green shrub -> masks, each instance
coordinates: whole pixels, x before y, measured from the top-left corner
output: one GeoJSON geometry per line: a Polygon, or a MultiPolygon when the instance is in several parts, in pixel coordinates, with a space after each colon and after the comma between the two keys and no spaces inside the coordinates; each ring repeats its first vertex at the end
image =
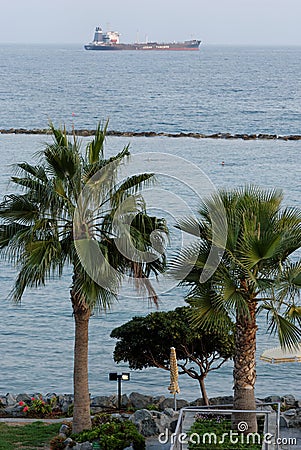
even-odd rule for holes
{"type": "Polygon", "coordinates": [[[145,450],[145,438],[140,434],[138,432],[134,424],[129,421],[122,421],[116,418],[112,418],[108,419],[107,415],[99,415],[96,421],[97,423],[105,421],[99,425],[95,426],[94,424],[92,430],[85,430],[78,434],[74,434],[70,437],[78,442],[83,442],[87,441],[92,442],[99,442],[100,446],[103,450],[122,450],[126,447],[130,446],[132,442],[134,450],[145,450]]]}
{"type": "Polygon", "coordinates": [[[110,414],[106,413],[99,413],[94,416],[92,420],[92,428],[96,428],[105,423],[112,422],[117,420],[118,421],[119,419],[112,417],[110,414]]]}
{"type": "Polygon", "coordinates": [[[251,436],[248,442],[248,437],[240,433],[238,434],[235,433],[231,440],[231,420],[221,415],[217,416],[213,414],[197,414],[196,419],[189,432],[188,442],[189,440],[188,449],[191,450],[211,450],[261,450],[262,435],[254,436],[255,442],[251,436]]]}
{"type": "Polygon", "coordinates": [[[158,406],[157,406],[154,404],[148,404],[146,407],[146,409],[151,411],[153,410],[157,411],[158,410],[158,406]]]}

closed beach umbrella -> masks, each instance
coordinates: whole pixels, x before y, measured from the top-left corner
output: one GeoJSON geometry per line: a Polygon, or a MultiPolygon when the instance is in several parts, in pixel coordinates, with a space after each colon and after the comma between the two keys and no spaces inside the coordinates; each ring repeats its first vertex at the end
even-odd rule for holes
{"type": "Polygon", "coordinates": [[[181,392],[180,391],[178,383],[178,367],[177,363],[176,352],[174,347],[171,347],[170,358],[170,384],[168,388],[170,392],[170,393],[174,395],[175,408],[174,408],[176,411],[176,394],[181,392]]]}
{"type": "Polygon", "coordinates": [[[297,362],[301,362],[301,342],[296,349],[288,350],[284,350],[280,347],[278,347],[270,349],[264,351],[260,357],[261,360],[271,363],[282,363],[297,362]]]}

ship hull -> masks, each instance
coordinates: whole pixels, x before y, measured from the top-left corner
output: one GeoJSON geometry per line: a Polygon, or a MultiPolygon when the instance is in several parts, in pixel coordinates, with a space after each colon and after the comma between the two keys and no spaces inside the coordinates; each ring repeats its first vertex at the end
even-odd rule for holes
{"type": "Polygon", "coordinates": [[[114,44],[94,43],[88,44],[83,47],[87,50],[112,51],[130,50],[149,51],[191,51],[199,49],[200,41],[189,41],[182,43],[166,43],[161,44],[157,43],[133,44],[114,44]]]}

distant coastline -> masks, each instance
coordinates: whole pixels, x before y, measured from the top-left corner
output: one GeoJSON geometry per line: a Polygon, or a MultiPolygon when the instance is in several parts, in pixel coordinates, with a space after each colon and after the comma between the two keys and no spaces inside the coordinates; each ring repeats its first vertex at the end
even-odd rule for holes
{"type": "MultiPolygon", "coordinates": [[[[107,136],[130,137],[158,137],[160,136],[172,138],[180,138],[184,137],[200,139],[231,139],[254,140],[275,140],[294,141],[301,140],[301,135],[294,134],[284,135],[261,133],[253,134],[241,133],[234,134],[228,133],[215,133],[209,134],[188,132],[188,133],[183,132],[175,133],[144,131],[141,132],[119,131],[112,130],[107,132],[107,136]]],[[[0,129],[0,134],[12,134],[45,135],[51,134],[51,129],[36,129],[14,128],[8,129],[0,129]]],[[[96,130],[84,129],[76,129],[71,131],[67,129],[67,134],[70,135],[74,133],[77,136],[93,136],[96,130]]]]}

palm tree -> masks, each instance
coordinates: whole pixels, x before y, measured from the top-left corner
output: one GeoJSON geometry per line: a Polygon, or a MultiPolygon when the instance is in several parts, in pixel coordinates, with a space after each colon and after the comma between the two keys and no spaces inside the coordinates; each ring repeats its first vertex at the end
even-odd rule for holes
{"type": "Polygon", "coordinates": [[[98,126],[93,140],[87,144],[85,153],[81,151],[81,142],[74,136],[70,140],[65,130],[57,129],[50,123],[53,140],[40,154],[36,165],[23,163],[17,165],[17,174],[10,179],[18,187],[17,192],[6,196],[0,206],[0,250],[7,259],[15,264],[18,269],[18,273],[12,293],[13,300],[19,303],[26,288],[44,285],[49,278],[62,276],[63,267],[67,265],[72,268],[72,281],[70,295],[75,323],[74,364],[74,415],[73,428],[75,433],[91,428],[90,405],[88,383],[88,327],[91,314],[95,309],[107,309],[116,297],[124,274],[132,275],[140,289],[145,288],[149,296],[156,302],[156,295],[148,278],[151,273],[157,274],[164,270],[165,260],[164,253],[155,252],[151,244],[151,232],[156,229],[162,231],[162,235],[167,231],[164,220],[148,216],[140,191],[141,186],[152,181],[152,174],[139,174],[129,177],[122,182],[116,181],[116,176],[120,167],[125,164],[129,154],[128,146],[124,147],[120,153],[108,159],[104,156],[104,143],[108,123],[102,128],[98,126]],[[123,221],[127,221],[128,242],[142,252],[150,252],[154,257],[145,262],[141,259],[130,259],[127,255],[120,252],[116,244],[118,237],[118,230],[116,226],[116,216],[121,217],[118,208],[130,198],[131,202],[130,211],[122,211],[123,221]],[[98,279],[93,278],[93,274],[87,272],[82,264],[81,251],[77,252],[75,242],[86,242],[84,249],[90,248],[88,244],[92,242],[103,256],[102,265],[97,268],[98,279]],[[93,201],[83,215],[81,193],[87,183],[93,191],[93,201]],[[109,266],[111,268],[109,284],[99,282],[103,273],[105,283],[105,272],[109,266]],[[75,220],[76,213],[80,208],[80,222],[75,220]],[[85,233],[89,238],[83,239],[85,233]]]}
{"type": "MultiPolygon", "coordinates": [[[[192,324],[209,330],[214,327],[225,328],[234,320],[236,324],[234,367],[234,410],[256,410],[254,390],[256,376],[255,361],[257,322],[257,314],[266,310],[269,331],[278,334],[282,347],[291,347],[297,344],[301,337],[301,307],[298,303],[301,284],[301,261],[291,257],[301,245],[301,211],[291,208],[281,209],[282,193],[277,190],[264,190],[254,187],[246,187],[227,192],[223,191],[204,201],[199,210],[198,219],[187,218],[178,223],[179,228],[197,237],[198,242],[182,251],[172,263],[173,274],[180,280],[184,267],[191,266],[190,274],[181,282],[190,287],[186,299],[192,307],[192,324]],[[201,282],[200,277],[204,271],[205,263],[213,246],[219,254],[220,262],[216,264],[217,268],[207,281],[201,282]],[[227,230],[223,227],[212,235],[212,224],[227,224],[227,230]],[[219,246],[226,232],[226,243],[224,247],[219,246]]],[[[248,432],[256,431],[256,415],[244,413],[233,415],[232,422],[235,427],[241,419],[248,422],[248,432]]]]}

